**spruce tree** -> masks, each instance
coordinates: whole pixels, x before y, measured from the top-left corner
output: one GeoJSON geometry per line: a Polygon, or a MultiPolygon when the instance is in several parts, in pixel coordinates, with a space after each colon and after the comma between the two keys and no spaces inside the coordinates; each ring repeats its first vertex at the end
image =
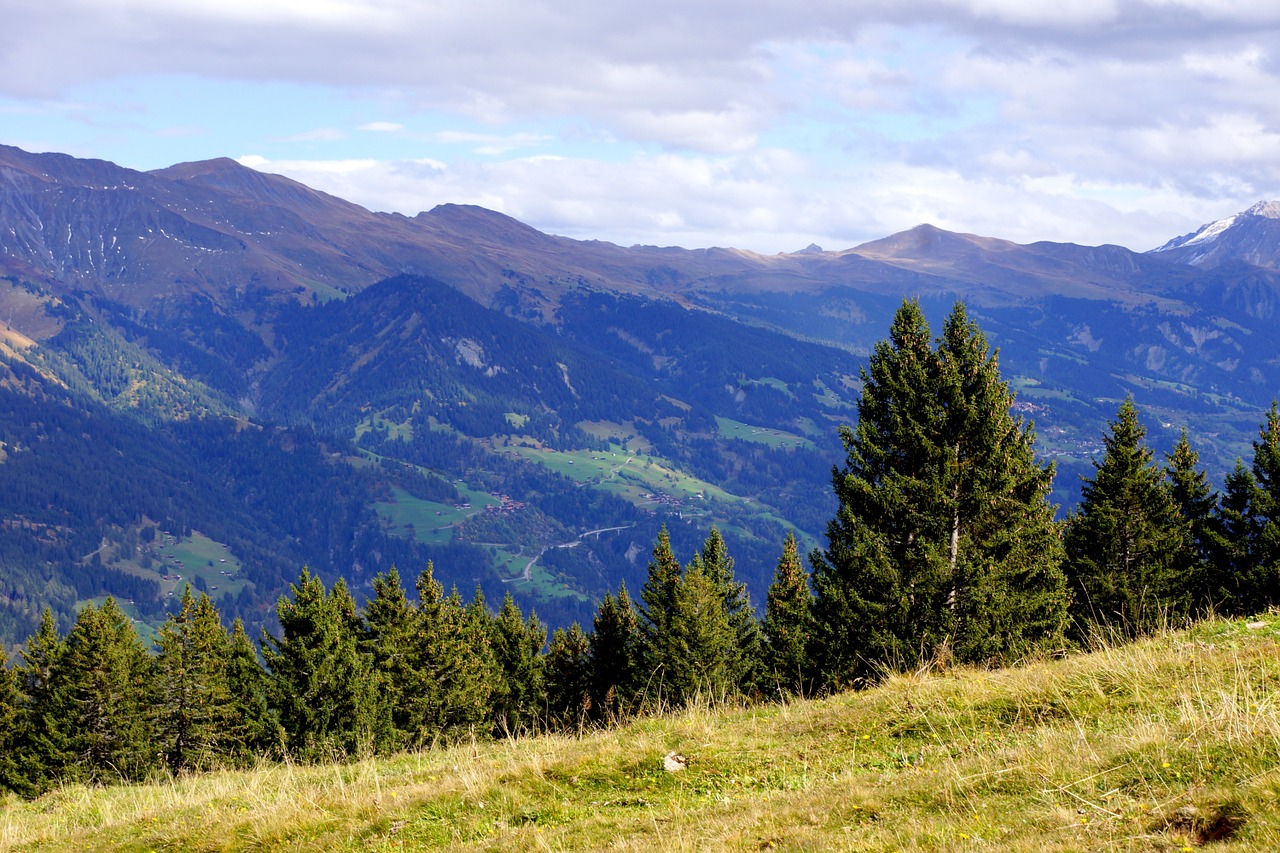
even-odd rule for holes
{"type": "Polygon", "coordinates": [[[547,639],[546,629],[533,612],[526,620],[508,592],[492,625],[491,642],[499,676],[492,700],[495,732],[507,735],[531,732],[536,728],[540,714],[545,705],[545,686],[541,651],[547,639]]]}
{"type": "Polygon", "coordinates": [[[652,645],[656,637],[665,630],[665,619],[672,609],[676,588],[680,580],[682,569],[671,548],[669,535],[665,523],[661,528],[654,546],[649,564],[646,582],[641,591],[639,612],[642,630],[647,648],[652,645]]]}
{"type": "Polygon", "coordinates": [[[1145,633],[1189,612],[1190,598],[1185,580],[1179,573],[1178,556],[1184,546],[1186,525],[1174,502],[1161,470],[1153,462],[1151,450],[1144,445],[1145,430],[1140,423],[1131,396],[1123,402],[1104,442],[1105,450],[1101,462],[1095,462],[1095,475],[1085,481],[1080,507],[1068,520],[1065,539],[1067,570],[1075,595],[1073,603],[1074,629],[1078,638],[1085,639],[1095,624],[1110,626],[1130,635],[1145,633]]]}
{"type": "Polygon", "coordinates": [[[177,772],[210,767],[230,751],[231,728],[234,716],[234,701],[228,684],[227,671],[230,645],[216,609],[206,594],[201,593],[198,602],[186,586],[178,613],[170,615],[158,632],[156,656],[154,662],[156,700],[152,710],[160,752],[170,770],[177,772]]]}
{"type": "Polygon", "coordinates": [[[1221,539],[1212,557],[1218,583],[1216,593],[1224,613],[1234,615],[1256,612],[1265,600],[1261,590],[1264,585],[1258,571],[1259,520],[1254,512],[1257,487],[1252,471],[1238,458],[1234,467],[1224,480],[1224,491],[1215,520],[1221,539]]]}
{"type": "Polygon", "coordinates": [[[1250,599],[1254,609],[1259,609],[1280,600],[1280,411],[1274,401],[1259,432],[1259,439],[1253,442],[1254,456],[1251,468],[1255,485],[1251,495],[1251,512],[1255,525],[1254,564],[1250,573],[1250,599]]]}
{"type": "Polygon", "coordinates": [[[100,608],[88,604],[79,613],[66,641],[62,659],[68,693],[70,763],[66,768],[68,777],[83,781],[101,783],[142,778],[154,765],[154,738],[148,712],[153,696],[150,660],[130,620],[110,596],[100,608]]]}
{"type": "Polygon", "coordinates": [[[7,790],[20,791],[25,787],[20,778],[17,758],[20,739],[20,714],[21,700],[18,687],[18,674],[8,666],[0,652],[0,791],[7,790]]]}
{"type": "Polygon", "coordinates": [[[404,746],[410,741],[413,729],[410,695],[421,676],[414,650],[420,628],[419,614],[408,599],[397,569],[393,567],[385,574],[379,574],[372,581],[374,595],[364,608],[361,641],[362,648],[371,658],[379,700],[378,719],[389,730],[378,740],[389,746],[404,746]]]}
{"type": "Polygon", "coordinates": [[[554,725],[581,731],[588,719],[592,708],[591,689],[590,642],[576,621],[567,631],[559,628],[554,631],[545,660],[545,675],[548,712],[554,725]]]}
{"type": "Polygon", "coordinates": [[[454,588],[448,597],[434,577],[432,563],[428,564],[416,583],[419,596],[419,629],[414,647],[416,679],[408,693],[412,744],[429,745],[441,737],[451,738],[463,733],[472,732],[490,716],[492,694],[497,677],[497,666],[492,649],[489,622],[482,606],[467,608],[454,588]]]}
{"type": "Polygon", "coordinates": [[[714,701],[737,690],[734,670],[736,637],[724,605],[723,592],[716,581],[706,573],[700,554],[695,554],[673,591],[672,603],[662,632],[655,637],[653,653],[661,679],[661,698],[677,706],[684,705],[697,696],[707,697],[714,701]]]}
{"type": "Polygon", "coordinates": [[[598,717],[615,721],[631,712],[636,704],[638,695],[645,686],[641,679],[644,674],[644,640],[637,611],[623,582],[616,597],[611,594],[606,594],[593,620],[592,631],[589,637],[590,655],[590,674],[592,705],[598,717]]]}
{"type": "Polygon", "coordinates": [[[700,553],[702,567],[707,578],[720,596],[734,640],[727,654],[725,664],[729,683],[735,691],[746,694],[754,691],[760,676],[762,645],[760,626],[752,608],[745,583],[737,582],[734,573],[734,562],[728,553],[726,544],[717,527],[713,525],[700,553]]]}
{"type": "Polygon", "coordinates": [[[1055,468],[1036,462],[1034,428],[1011,415],[1014,396],[999,375],[998,354],[991,352],[983,332],[968,317],[964,305],[958,302],[946,321],[937,349],[940,412],[938,496],[945,524],[945,548],[948,617],[938,625],[950,625],[954,655],[964,662],[998,663],[1014,661],[1032,650],[1060,643],[1067,603],[1066,582],[1061,567],[1061,539],[1048,498],[1055,468]]]}
{"type": "Polygon", "coordinates": [[[930,331],[917,302],[906,300],[895,316],[888,340],[877,345],[864,371],[856,427],[840,429],[847,463],[833,472],[833,485],[840,507],[828,528],[828,549],[811,553],[814,593],[814,658],[823,683],[839,686],[875,675],[882,667],[913,667],[926,660],[953,654],[962,660],[999,662],[1016,658],[1032,648],[1055,643],[1060,635],[1067,595],[1060,567],[1060,544],[1048,495],[1054,468],[1035,462],[1033,429],[1011,416],[1012,396],[982,333],[957,302],[934,351],[930,331]]]}
{"type": "Polygon", "coordinates": [[[17,671],[22,723],[17,737],[16,766],[16,780],[21,787],[19,792],[27,796],[35,796],[63,775],[73,758],[70,741],[73,725],[70,689],[64,664],[66,645],[50,609],[44,608],[37,632],[28,639],[21,654],[22,662],[17,671]]]}
{"type": "Polygon", "coordinates": [[[232,698],[231,717],[228,727],[230,753],[242,763],[268,753],[280,754],[284,751],[285,735],[274,709],[270,705],[267,673],[261,668],[253,642],[247,634],[242,620],[236,618],[229,637],[226,675],[228,690],[232,698]]]}
{"type": "Polygon", "coordinates": [[[376,718],[376,688],[370,658],[359,650],[355,605],[341,580],[327,593],[323,582],[304,567],[298,582],[279,600],[276,613],[283,633],[279,639],[263,631],[263,656],[268,668],[271,701],[278,712],[289,751],[302,759],[313,760],[352,754],[369,745],[376,718]]]}
{"type": "Polygon", "coordinates": [[[1222,609],[1226,603],[1222,597],[1225,586],[1222,565],[1216,561],[1225,549],[1225,539],[1221,526],[1218,496],[1212,489],[1204,472],[1197,468],[1199,456],[1191,446],[1186,429],[1182,429],[1179,441],[1167,456],[1166,475],[1172,499],[1186,525],[1184,545],[1179,555],[1177,569],[1188,589],[1191,605],[1195,610],[1222,609]]]}
{"type": "Polygon", "coordinates": [[[775,693],[802,694],[807,691],[811,670],[809,651],[812,640],[812,598],[807,575],[800,562],[794,533],[788,533],[767,596],[763,630],[765,640],[764,663],[766,687],[775,693]]]}

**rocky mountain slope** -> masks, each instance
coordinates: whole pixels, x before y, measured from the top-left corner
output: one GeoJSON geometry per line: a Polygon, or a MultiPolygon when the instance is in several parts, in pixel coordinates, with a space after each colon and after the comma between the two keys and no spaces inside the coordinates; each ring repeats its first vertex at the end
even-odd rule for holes
{"type": "Polygon", "coordinates": [[[0,638],[24,636],[45,603],[67,612],[78,602],[110,592],[136,599],[138,619],[152,620],[176,584],[196,578],[217,592],[223,612],[261,623],[297,563],[360,585],[392,563],[436,562],[442,578],[498,597],[509,591],[557,625],[588,615],[593,601],[623,579],[637,589],[654,535],[665,522],[678,548],[692,549],[712,523],[720,524],[758,601],[787,529],[816,544],[832,509],[828,476],[841,455],[835,428],[853,418],[859,367],[903,297],[916,297],[935,321],[961,298],[1001,352],[1003,372],[1019,392],[1018,413],[1037,421],[1043,454],[1059,461],[1056,500],[1071,506],[1105,424],[1125,394],[1134,394],[1161,449],[1186,425],[1215,481],[1245,451],[1280,382],[1274,351],[1280,275],[1268,262],[1280,248],[1266,204],[1153,253],[1052,243],[1023,245],[926,226],[845,250],[764,256],[739,250],[630,247],[550,236],[491,210],[446,204],[412,217],[376,212],[224,159],[141,173],[106,163],[0,147],[0,394],[9,414],[0,441],[4,526],[0,531],[0,638]]]}

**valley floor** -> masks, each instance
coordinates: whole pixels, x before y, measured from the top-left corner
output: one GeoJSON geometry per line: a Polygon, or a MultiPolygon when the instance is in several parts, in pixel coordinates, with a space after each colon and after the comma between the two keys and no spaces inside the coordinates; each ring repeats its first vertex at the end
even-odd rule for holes
{"type": "Polygon", "coordinates": [[[819,700],[733,709],[693,709],[575,738],[560,736],[476,743],[390,758],[324,766],[279,765],[103,789],[67,787],[28,803],[12,798],[0,804],[0,850],[702,850],[1196,850],[1280,850],[1280,614],[1251,620],[1214,621],[1142,642],[999,671],[955,670],[893,677],[876,689],[819,700]],[[667,772],[663,759],[674,752],[688,759],[684,770],[667,772]]]}

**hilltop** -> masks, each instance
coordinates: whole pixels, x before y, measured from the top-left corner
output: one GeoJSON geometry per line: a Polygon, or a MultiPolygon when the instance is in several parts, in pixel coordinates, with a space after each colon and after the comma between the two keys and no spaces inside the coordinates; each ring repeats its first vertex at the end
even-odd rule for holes
{"type": "Polygon", "coordinates": [[[701,708],[584,734],[474,743],[346,765],[283,765],[101,789],[69,786],[29,803],[10,798],[0,810],[0,850],[240,850],[396,850],[400,849],[557,850],[1069,850],[1096,849],[1191,850],[1273,850],[1280,846],[1280,711],[1273,699],[1280,680],[1280,615],[1270,614],[1252,621],[1212,621],[1140,642],[991,672],[959,669],[891,676],[878,688],[815,700],[730,709],[701,708]],[[668,773],[663,760],[673,752],[686,760],[686,769],[668,773]]]}

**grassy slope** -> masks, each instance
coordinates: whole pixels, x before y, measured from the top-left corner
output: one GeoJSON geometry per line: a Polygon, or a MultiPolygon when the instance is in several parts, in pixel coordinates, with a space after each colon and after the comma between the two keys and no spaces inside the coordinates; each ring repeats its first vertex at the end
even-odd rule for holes
{"type": "Polygon", "coordinates": [[[699,709],[576,738],[550,737],[473,745],[339,766],[281,766],[100,791],[71,786],[28,804],[11,799],[0,811],[0,849],[237,849],[722,850],[1188,850],[1213,842],[1213,849],[1280,850],[1280,615],[1250,627],[1244,621],[1207,623],[1190,632],[1010,670],[897,676],[875,690],[816,701],[717,711],[699,709]],[[688,769],[674,774],[662,770],[662,757],[672,750],[688,756],[688,769]]]}

